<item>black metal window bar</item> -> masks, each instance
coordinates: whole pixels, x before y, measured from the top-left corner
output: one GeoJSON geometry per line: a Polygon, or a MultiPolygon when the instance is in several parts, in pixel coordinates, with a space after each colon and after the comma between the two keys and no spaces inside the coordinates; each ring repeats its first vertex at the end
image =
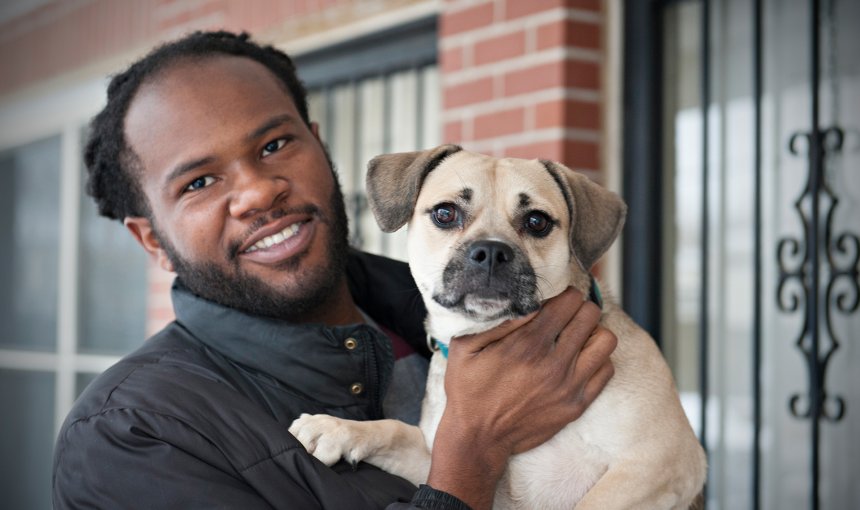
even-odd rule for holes
{"type": "MultiPolygon", "coordinates": [[[[787,143],[791,155],[800,156],[804,144],[808,161],[808,172],[805,186],[794,205],[803,227],[803,240],[786,235],[778,241],[776,252],[779,274],[776,298],[778,309],[786,313],[803,314],[803,326],[795,342],[805,359],[808,375],[807,392],[793,394],[788,401],[789,412],[795,418],[810,421],[811,455],[810,459],[811,481],[810,508],[820,508],[820,445],[822,420],[837,423],[845,416],[846,404],[841,396],[829,394],[827,390],[827,367],[840,344],[833,327],[833,317],[836,312],[847,314],[855,312],[860,304],[860,238],[853,232],[834,233],[833,218],[840,199],[826,181],[828,157],[841,152],[843,143],[843,130],[838,126],[820,127],[821,42],[821,0],[809,0],[811,124],[809,132],[795,132],[787,143]]],[[[755,72],[760,77],[760,59],[755,72]]],[[[760,90],[756,99],[760,109],[760,90]]],[[[756,26],[756,31],[761,31],[760,22],[756,26]]],[[[760,427],[759,419],[756,423],[757,432],[760,427]]],[[[760,19],[760,6],[757,11],[760,19]]]]}

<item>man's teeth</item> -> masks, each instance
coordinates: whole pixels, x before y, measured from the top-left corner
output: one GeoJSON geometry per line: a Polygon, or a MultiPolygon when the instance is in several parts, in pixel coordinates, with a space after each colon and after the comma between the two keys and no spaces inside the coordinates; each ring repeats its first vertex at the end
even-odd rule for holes
{"type": "Polygon", "coordinates": [[[299,231],[300,225],[299,223],[294,223],[283,230],[277,233],[262,239],[246,250],[246,253],[268,248],[276,244],[280,243],[293,236],[299,231]]]}

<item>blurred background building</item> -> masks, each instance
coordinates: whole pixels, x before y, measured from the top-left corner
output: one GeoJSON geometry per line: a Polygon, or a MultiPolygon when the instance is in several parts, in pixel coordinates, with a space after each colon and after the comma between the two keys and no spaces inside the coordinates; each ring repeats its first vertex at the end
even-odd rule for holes
{"type": "Polygon", "coordinates": [[[76,397],[92,378],[173,318],[169,294],[172,276],[153,266],[120,223],[100,218],[85,192],[81,151],[89,119],[103,106],[107,79],[160,42],[197,29],[243,30],[292,54],[309,89],[312,119],[319,122],[340,174],[348,204],[353,245],[403,258],[403,234],[381,235],[365,205],[363,178],[366,161],[380,153],[427,148],[447,141],[490,154],[558,160],[622,194],[631,207],[623,238],[597,268],[610,290],[660,344],[676,376],[688,414],[709,453],[708,509],[859,508],[860,380],[852,368],[859,363],[860,155],[860,2],[853,0],[104,0],[4,1],[0,12],[0,507],[14,509],[50,509],[50,466],[55,433],[76,397]]]}

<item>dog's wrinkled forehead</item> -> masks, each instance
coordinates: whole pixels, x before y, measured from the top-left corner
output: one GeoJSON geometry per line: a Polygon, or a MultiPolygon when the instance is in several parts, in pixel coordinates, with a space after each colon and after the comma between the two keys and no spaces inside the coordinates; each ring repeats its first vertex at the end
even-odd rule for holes
{"type": "MultiPolygon", "coordinates": [[[[429,208],[445,199],[456,205],[490,203],[494,209],[510,215],[534,204],[535,210],[556,215],[553,232],[568,232],[570,247],[583,269],[588,270],[610,246],[622,229],[626,213],[626,206],[620,197],[559,163],[546,160],[495,159],[491,157],[466,151],[459,146],[447,144],[423,151],[379,155],[368,163],[367,184],[369,204],[380,227],[386,232],[394,232],[411,221],[410,227],[420,226],[419,215],[432,216],[429,208]],[[545,211],[539,200],[548,200],[545,211]]],[[[523,218],[530,227],[543,222],[535,212],[523,218]]],[[[457,209],[445,210],[446,223],[456,219],[457,209]]],[[[456,220],[455,226],[468,224],[456,220]]]]}
{"type": "Polygon", "coordinates": [[[449,156],[427,175],[421,189],[415,209],[415,215],[423,214],[426,209],[443,201],[449,201],[475,209],[491,208],[497,214],[502,208],[508,216],[526,210],[543,210],[563,217],[557,218],[568,225],[570,213],[569,198],[560,180],[540,161],[511,158],[498,159],[490,156],[463,151],[449,156]]]}

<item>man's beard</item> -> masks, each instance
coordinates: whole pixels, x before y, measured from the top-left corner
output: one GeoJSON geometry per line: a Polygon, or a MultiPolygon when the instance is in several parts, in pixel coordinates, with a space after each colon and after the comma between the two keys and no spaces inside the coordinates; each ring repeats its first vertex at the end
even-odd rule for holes
{"type": "MultiPolygon", "coordinates": [[[[335,171],[331,166],[335,185],[329,201],[330,217],[317,207],[308,206],[295,210],[276,209],[260,221],[260,225],[277,218],[297,212],[312,214],[316,220],[329,227],[329,233],[323,253],[327,258],[322,265],[304,273],[291,285],[276,286],[242,271],[238,264],[238,245],[229,247],[228,260],[234,269],[231,273],[213,262],[198,263],[190,261],[181,256],[160,232],[154,229],[177,275],[186,288],[198,296],[216,303],[254,315],[294,321],[299,321],[316,311],[329,299],[345,277],[348,251],[348,224],[342,192],[335,171]]],[[[308,252],[303,252],[295,255],[280,265],[286,272],[298,267],[308,252]]]]}

